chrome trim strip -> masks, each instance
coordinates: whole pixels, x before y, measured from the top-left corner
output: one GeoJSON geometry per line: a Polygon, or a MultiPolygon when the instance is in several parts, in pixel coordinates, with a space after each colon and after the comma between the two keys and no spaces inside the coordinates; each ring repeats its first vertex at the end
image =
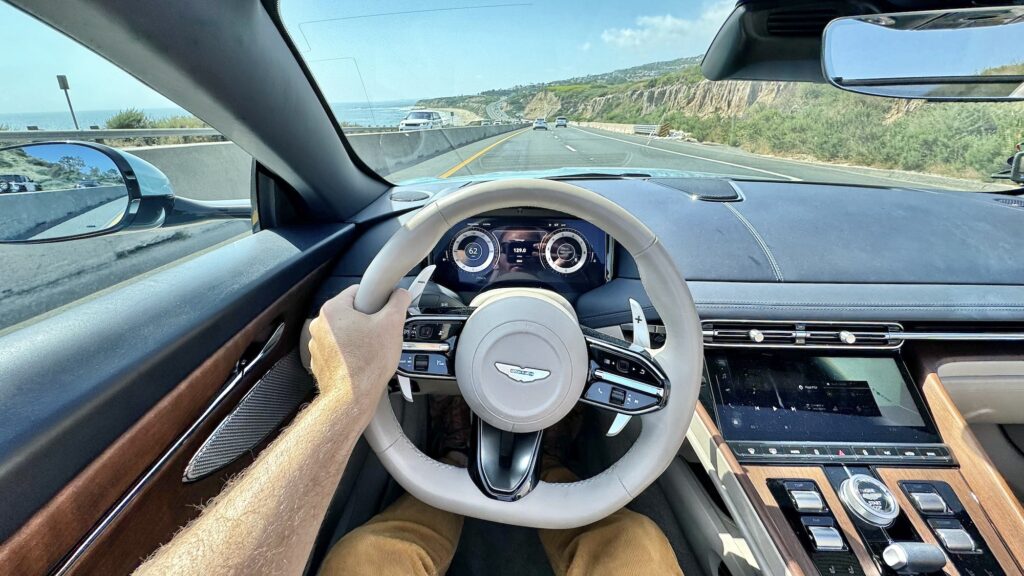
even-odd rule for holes
{"type": "Polygon", "coordinates": [[[450,350],[450,345],[446,342],[403,342],[402,347],[402,352],[436,352],[445,353],[450,350]]]}
{"type": "Polygon", "coordinates": [[[63,576],[69,572],[103,533],[135,499],[158,472],[162,470],[173,457],[196,432],[200,426],[210,419],[215,411],[223,404],[225,400],[253,370],[278,345],[285,330],[285,323],[280,323],[257,355],[227,382],[218,394],[198,418],[160,457],[130,488],[89,532],[73,551],[66,557],[55,571],[50,573],[54,576],[63,576]]]}
{"type": "Polygon", "coordinates": [[[904,340],[944,340],[967,341],[1024,341],[1024,333],[1020,332],[1008,332],[1004,333],[996,332],[891,332],[890,337],[895,339],[904,340]]]}
{"type": "Polygon", "coordinates": [[[594,370],[594,377],[600,380],[630,389],[634,391],[662,398],[664,394],[664,389],[642,382],[614,374],[601,369],[594,370]]]}

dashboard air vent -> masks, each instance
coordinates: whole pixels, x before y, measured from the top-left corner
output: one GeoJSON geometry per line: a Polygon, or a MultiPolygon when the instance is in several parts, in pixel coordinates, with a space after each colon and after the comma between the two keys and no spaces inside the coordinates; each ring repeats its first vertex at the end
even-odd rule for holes
{"type": "Polygon", "coordinates": [[[766,23],[768,32],[773,35],[780,36],[821,36],[827,24],[834,19],[840,16],[837,10],[830,8],[820,8],[808,7],[801,9],[781,9],[772,11],[768,14],[766,23]]]}
{"type": "Polygon", "coordinates": [[[854,349],[858,348],[887,349],[897,348],[903,343],[899,335],[903,328],[897,323],[852,323],[713,320],[702,322],[704,344],[710,347],[756,347],[833,348],[854,349]]]}

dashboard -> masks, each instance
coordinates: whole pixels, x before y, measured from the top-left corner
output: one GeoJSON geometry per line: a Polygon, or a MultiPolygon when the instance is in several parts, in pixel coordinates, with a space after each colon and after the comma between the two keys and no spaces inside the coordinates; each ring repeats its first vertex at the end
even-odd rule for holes
{"type": "Polygon", "coordinates": [[[611,239],[605,232],[584,220],[538,211],[519,210],[512,213],[494,213],[465,220],[454,226],[432,250],[429,261],[437,266],[433,281],[470,298],[485,289],[506,286],[521,286],[547,288],[569,297],[593,290],[610,279],[611,265],[611,239]]]}

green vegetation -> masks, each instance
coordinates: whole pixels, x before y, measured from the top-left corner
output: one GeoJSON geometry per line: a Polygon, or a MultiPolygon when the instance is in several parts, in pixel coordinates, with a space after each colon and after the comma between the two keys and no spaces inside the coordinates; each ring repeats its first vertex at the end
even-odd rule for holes
{"type": "Polygon", "coordinates": [[[1024,140],[1024,103],[929,103],[856,95],[822,84],[710,82],[702,78],[697,59],[683,59],[575,79],[421,102],[425,105],[475,109],[504,97],[507,113],[534,117],[526,112],[542,109],[550,116],[564,115],[573,120],[645,124],[664,123],[703,142],[733,145],[756,153],[986,180],[991,173],[1004,169],[1016,143],[1024,140]]]}
{"type": "MultiPolygon", "coordinates": [[[[159,129],[182,128],[208,128],[206,123],[192,115],[180,115],[154,119],[147,116],[143,111],[133,108],[128,108],[119,112],[105,121],[105,128],[110,129],[159,129]]],[[[222,141],[222,136],[171,136],[169,137],[151,137],[109,140],[107,144],[124,147],[129,146],[178,144],[199,142],[222,141]]]]}
{"type": "Polygon", "coordinates": [[[149,120],[143,111],[133,108],[118,111],[119,112],[105,121],[105,127],[108,129],[140,129],[149,128],[149,120]]]}

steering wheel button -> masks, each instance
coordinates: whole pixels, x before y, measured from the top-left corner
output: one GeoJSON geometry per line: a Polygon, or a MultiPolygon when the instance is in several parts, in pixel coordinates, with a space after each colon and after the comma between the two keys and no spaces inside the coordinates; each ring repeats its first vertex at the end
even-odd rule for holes
{"type": "Polygon", "coordinates": [[[428,355],[422,354],[418,354],[414,356],[413,363],[413,367],[414,371],[419,372],[428,372],[430,364],[428,355]]]}
{"type": "Polygon", "coordinates": [[[618,388],[612,388],[610,394],[610,402],[615,405],[621,406],[625,405],[626,401],[626,393],[624,389],[618,388]]]}

